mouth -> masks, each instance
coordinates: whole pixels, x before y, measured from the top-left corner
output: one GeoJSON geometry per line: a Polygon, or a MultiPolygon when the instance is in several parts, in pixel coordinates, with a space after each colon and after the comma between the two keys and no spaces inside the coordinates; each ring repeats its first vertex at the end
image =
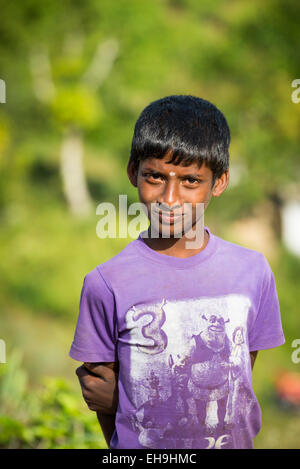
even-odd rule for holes
{"type": "Polygon", "coordinates": [[[181,220],[181,215],[177,216],[168,214],[160,214],[159,217],[160,222],[165,223],[167,223],[171,225],[175,224],[180,218],[181,220]]]}
{"type": "Polygon", "coordinates": [[[180,220],[183,216],[182,212],[181,212],[178,214],[177,214],[170,212],[161,212],[160,210],[159,214],[159,218],[160,222],[166,223],[173,224],[180,220]]]}

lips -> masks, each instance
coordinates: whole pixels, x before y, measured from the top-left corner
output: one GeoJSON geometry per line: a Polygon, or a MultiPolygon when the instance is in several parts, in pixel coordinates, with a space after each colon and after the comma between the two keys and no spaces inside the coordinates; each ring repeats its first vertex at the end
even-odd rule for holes
{"type": "Polygon", "coordinates": [[[169,212],[161,212],[160,210],[159,214],[160,220],[163,221],[170,223],[177,221],[182,218],[182,213],[178,214],[173,213],[169,212]]]}

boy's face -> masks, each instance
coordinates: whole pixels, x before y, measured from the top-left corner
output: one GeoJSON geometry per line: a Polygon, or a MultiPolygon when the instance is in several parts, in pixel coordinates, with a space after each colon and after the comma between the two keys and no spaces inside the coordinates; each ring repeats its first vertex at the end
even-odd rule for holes
{"type": "Polygon", "coordinates": [[[182,225],[181,216],[187,216],[187,210],[184,206],[184,203],[189,203],[191,222],[193,227],[197,221],[196,204],[201,203],[203,208],[202,213],[206,208],[212,196],[218,197],[227,187],[229,180],[229,174],[227,170],[220,178],[216,180],[212,188],[213,174],[210,168],[203,164],[199,170],[197,163],[188,166],[176,165],[167,163],[170,159],[170,154],[167,153],[163,159],[149,158],[143,161],[140,161],[138,171],[136,171],[133,164],[129,163],[127,168],[128,176],[132,184],[138,188],[139,198],[140,202],[146,205],[148,212],[149,221],[151,216],[151,209],[156,208],[158,226],[161,234],[163,225],[169,224],[170,229],[170,237],[180,230],[182,231],[182,225]]]}

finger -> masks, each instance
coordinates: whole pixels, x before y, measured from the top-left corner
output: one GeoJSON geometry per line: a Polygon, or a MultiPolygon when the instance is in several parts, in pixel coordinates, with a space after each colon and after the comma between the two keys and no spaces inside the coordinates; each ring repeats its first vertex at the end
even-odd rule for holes
{"type": "Polygon", "coordinates": [[[95,369],[95,370],[99,369],[100,370],[103,368],[101,367],[107,368],[114,371],[114,372],[118,372],[119,370],[119,362],[84,362],[84,365],[89,369],[92,371],[95,369]]]}
{"type": "Polygon", "coordinates": [[[79,377],[86,376],[88,374],[87,370],[84,365],[82,365],[75,370],[77,376],[79,377]]]}
{"type": "Polygon", "coordinates": [[[116,379],[116,375],[115,371],[106,366],[101,364],[102,363],[84,363],[84,367],[90,372],[97,376],[98,377],[100,377],[106,381],[110,380],[114,380],[116,379]]]}
{"type": "Polygon", "coordinates": [[[82,365],[76,369],[76,374],[79,379],[80,382],[83,383],[87,384],[90,380],[95,378],[95,375],[90,372],[84,365],[82,365]]]}
{"type": "Polygon", "coordinates": [[[82,365],[76,369],[76,374],[79,380],[82,390],[82,392],[89,392],[95,386],[95,381],[99,382],[98,381],[100,377],[93,374],[82,365]]]}
{"type": "MultiPolygon", "coordinates": [[[[91,377],[94,380],[97,376],[97,378],[101,377],[102,374],[99,369],[96,374],[93,370],[92,372],[92,366],[90,370],[84,363],[83,365],[82,365],[76,369],[76,374],[80,380],[84,380],[84,381],[88,382],[91,377]]],[[[105,373],[105,368],[104,370],[104,375],[105,373]]]]}

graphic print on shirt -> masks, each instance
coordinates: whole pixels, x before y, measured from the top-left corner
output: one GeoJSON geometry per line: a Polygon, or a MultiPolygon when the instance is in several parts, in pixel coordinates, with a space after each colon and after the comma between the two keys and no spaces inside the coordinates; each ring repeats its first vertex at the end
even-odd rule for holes
{"type": "Polygon", "coordinates": [[[247,368],[251,367],[247,342],[247,319],[251,301],[243,295],[228,295],[223,297],[173,301],[163,300],[157,304],[133,306],[126,314],[126,323],[130,333],[131,354],[130,385],[130,396],[136,410],[131,415],[132,429],[139,434],[139,443],[146,448],[195,448],[227,448],[232,444],[232,431],[236,426],[240,430],[253,405],[257,403],[247,376],[247,368]]]}

